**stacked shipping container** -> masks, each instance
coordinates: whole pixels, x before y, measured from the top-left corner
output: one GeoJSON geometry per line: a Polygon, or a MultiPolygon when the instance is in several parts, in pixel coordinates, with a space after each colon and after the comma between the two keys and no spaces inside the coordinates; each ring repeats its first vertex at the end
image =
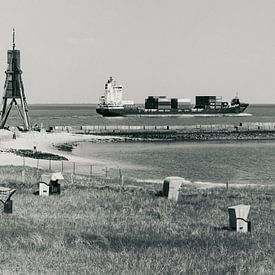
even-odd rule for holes
{"type": "Polygon", "coordinates": [[[172,98],[170,99],[165,96],[149,96],[145,101],[145,109],[160,109],[164,110],[177,109],[190,109],[191,107],[191,100],[189,99],[184,99],[172,98]]]}

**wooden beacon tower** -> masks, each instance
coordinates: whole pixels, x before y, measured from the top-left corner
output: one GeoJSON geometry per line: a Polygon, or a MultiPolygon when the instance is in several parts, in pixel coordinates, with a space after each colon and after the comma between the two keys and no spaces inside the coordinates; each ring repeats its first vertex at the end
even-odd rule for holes
{"type": "Polygon", "coordinates": [[[15,49],[15,32],[13,28],[13,46],[12,50],[8,50],[7,55],[7,59],[8,67],[6,71],[6,78],[4,86],[3,97],[1,109],[0,125],[0,129],[4,128],[8,117],[14,103],[21,118],[23,122],[23,127],[26,132],[31,129],[30,122],[28,112],[28,108],[23,85],[22,76],[21,78],[22,71],[20,67],[20,50],[15,49]]]}

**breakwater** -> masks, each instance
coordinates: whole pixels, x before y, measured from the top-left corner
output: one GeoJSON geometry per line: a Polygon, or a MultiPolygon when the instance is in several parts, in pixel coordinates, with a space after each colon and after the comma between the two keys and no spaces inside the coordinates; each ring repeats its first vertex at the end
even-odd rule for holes
{"type": "MultiPolygon", "coordinates": [[[[268,140],[275,139],[275,131],[247,131],[237,132],[239,131],[231,132],[216,132],[212,131],[196,132],[189,132],[167,131],[155,131],[151,132],[147,131],[137,131],[133,132],[127,131],[121,132],[117,131],[111,133],[109,132],[101,133],[101,135],[124,136],[135,140],[139,139],[153,141],[153,140],[182,141],[191,141],[224,140],[268,140]]],[[[130,139],[124,140],[126,141],[130,139]]]]}
{"type": "Polygon", "coordinates": [[[231,124],[187,125],[158,125],[154,126],[144,125],[102,125],[80,126],[57,126],[52,129],[56,132],[61,132],[65,131],[80,134],[108,135],[117,136],[125,136],[136,139],[147,139],[170,140],[178,141],[199,140],[246,140],[269,139],[275,139],[275,123],[267,123],[257,122],[255,123],[240,123],[237,125],[231,124]]]}

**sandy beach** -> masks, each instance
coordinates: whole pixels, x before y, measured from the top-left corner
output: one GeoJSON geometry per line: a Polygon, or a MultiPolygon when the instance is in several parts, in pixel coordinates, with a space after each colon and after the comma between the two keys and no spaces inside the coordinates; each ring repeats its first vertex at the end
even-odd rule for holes
{"type": "Polygon", "coordinates": [[[14,153],[8,152],[11,149],[15,150],[22,149],[28,149],[33,150],[35,145],[37,151],[45,152],[55,154],[66,157],[70,161],[80,163],[96,164],[100,164],[102,162],[85,158],[74,156],[71,154],[61,151],[54,147],[54,145],[68,143],[83,141],[95,141],[104,139],[105,138],[98,136],[90,135],[86,135],[66,133],[58,133],[36,132],[32,131],[28,132],[16,132],[16,139],[13,139],[13,132],[5,130],[0,130],[0,161],[1,165],[22,165],[22,157],[15,155],[14,153]]]}

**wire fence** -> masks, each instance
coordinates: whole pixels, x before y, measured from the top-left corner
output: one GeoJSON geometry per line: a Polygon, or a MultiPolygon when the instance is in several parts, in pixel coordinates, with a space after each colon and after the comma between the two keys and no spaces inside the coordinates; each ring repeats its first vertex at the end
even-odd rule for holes
{"type": "Polygon", "coordinates": [[[122,175],[122,170],[118,167],[110,167],[102,165],[96,164],[98,165],[82,162],[76,162],[60,160],[42,159],[37,159],[22,157],[22,166],[24,167],[29,166],[34,167],[38,169],[43,169],[47,170],[51,172],[58,172],[70,174],[90,176],[100,177],[104,178],[121,179],[122,175]]]}

